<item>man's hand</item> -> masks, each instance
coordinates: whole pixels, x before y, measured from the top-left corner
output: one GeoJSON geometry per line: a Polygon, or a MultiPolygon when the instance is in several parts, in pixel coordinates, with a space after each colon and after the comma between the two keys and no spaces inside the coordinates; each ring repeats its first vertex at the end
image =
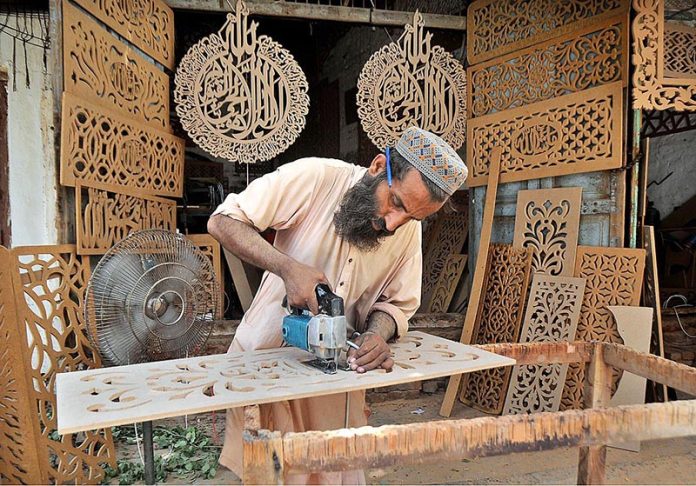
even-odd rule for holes
{"type": "Polygon", "coordinates": [[[310,310],[313,314],[317,314],[318,310],[318,304],[315,289],[319,283],[323,283],[328,284],[328,280],[324,273],[310,266],[292,260],[282,271],[280,276],[284,280],[289,305],[299,308],[305,308],[310,310]]]}
{"type": "Polygon", "coordinates": [[[362,373],[380,367],[388,371],[392,369],[394,362],[391,356],[390,347],[380,335],[368,331],[359,336],[354,342],[359,346],[359,349],[350,349],[348,355],[348,363],[352,370],[362,373]]]}

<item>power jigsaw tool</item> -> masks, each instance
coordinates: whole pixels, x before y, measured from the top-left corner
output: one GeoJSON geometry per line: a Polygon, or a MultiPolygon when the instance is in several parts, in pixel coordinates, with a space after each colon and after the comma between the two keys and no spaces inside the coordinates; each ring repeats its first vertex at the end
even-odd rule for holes
{"type": "MultiPolygon", "coordinates": [[[[344,302],[341,297],[333,293],[326,284],[318,284],[315,289],[319,311],[317,315],[312,315],[306,310],[290,306],[290,314],[284,317],[282,325],[283,339],[290,345],[311,352],[316,358],[307,363],[329,374],[335,374],[339,366],[339,360],[344,356],[348,345],[352,344],[347,341],[347,322],[344,313],[344,302]]],[[[283,305],[287,308],[287,297],[283,305]]]]}

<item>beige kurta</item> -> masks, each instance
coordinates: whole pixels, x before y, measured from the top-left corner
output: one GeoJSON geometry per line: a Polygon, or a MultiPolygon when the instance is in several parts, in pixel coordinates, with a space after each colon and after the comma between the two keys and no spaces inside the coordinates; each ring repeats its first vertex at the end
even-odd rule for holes
{"type": "MultiPolygon", "coordinates": [[[[307,158],[282,166],[274,172],[254,181],[240,194],[230,194],[216,212],[254,226],[259,232],[271,227],[277,231],[274,246],[294,259],[324,272],[333,290],[344,299],[347,320],[357,331],[362,331],[371,312],[378,310],[389,314],[396,320],[399,336],[407,331],[409,319],[419,306],[422,273],[421,224],[413,220],[399,228],[393,236],[385,238],[376,250],[369,252],[359,250],[336,235],[332,219],[343,196],[365,173],[366,169],[333,159],[307,158]]],[[[282,279],[266,271],[256,296],[238,328],[230,350],[250,350],[282,347],[281,323],[286,312],[281,305],[286,292],[282,279]]],[[[346,393],[286,402],[281,402],[261,407],[261,427],[284,432],[337,429],[344,426],[346,393]]],[[[241,477],[243,412],[237,409],[228,411],[224,445],[220,462],[241,477]]],[[[293,482],[351,483],[364,482],[362,471],[288,477],[293,482]]],[[[366,426],[367,411],[363,392],[352,392],[350,399],[349,427],[366,426]]]]}

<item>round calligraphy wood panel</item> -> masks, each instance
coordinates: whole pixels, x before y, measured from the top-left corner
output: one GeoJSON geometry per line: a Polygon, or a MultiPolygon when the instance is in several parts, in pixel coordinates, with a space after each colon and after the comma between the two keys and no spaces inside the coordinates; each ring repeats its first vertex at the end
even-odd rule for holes
{"type": "Polygon", "coordinates": [[[241,0],[237,3],[236,14],[227,14],[227,20],[220,31],[202,39],[192,47],[182,59],[175,77],[175,93],[176,111],[183,127],[198,146],[215,156],[234,162],[254,163],[271,159],[288,148],[304,129],[309,108],[308,84],[304,73],[290,52],[266,35],[257,36],[258,22],[248,22],[248,10],[241,0]]]}
{"type": "Polygon", "coordinates": [[[416,11],[413,24],[405,26],[405,35],[396,43],[390,43],[374,53],[364,66],[359,77],[357,98],[358,112],[363,128],[374,144],[382,150],[387,146],[393,146],[407,128],[417,126],[438,134],[456,150],[464,143],[466,131],[466,73],[461,63],[441,47],[431,45],[432,33],[424,33],[422,16],[416,11]]]}

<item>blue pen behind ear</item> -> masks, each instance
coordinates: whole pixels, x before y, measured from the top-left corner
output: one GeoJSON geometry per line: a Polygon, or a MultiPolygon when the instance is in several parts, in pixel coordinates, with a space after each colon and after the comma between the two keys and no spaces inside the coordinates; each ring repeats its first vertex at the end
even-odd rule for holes
{"type": "Polygon", "coordinates": [[[391,162],[390,164],[390,148],[391,147],[387,146],[385,151],[386,159],[386,169],[388,186],[391,187],[392,185],[391,162]]]}

